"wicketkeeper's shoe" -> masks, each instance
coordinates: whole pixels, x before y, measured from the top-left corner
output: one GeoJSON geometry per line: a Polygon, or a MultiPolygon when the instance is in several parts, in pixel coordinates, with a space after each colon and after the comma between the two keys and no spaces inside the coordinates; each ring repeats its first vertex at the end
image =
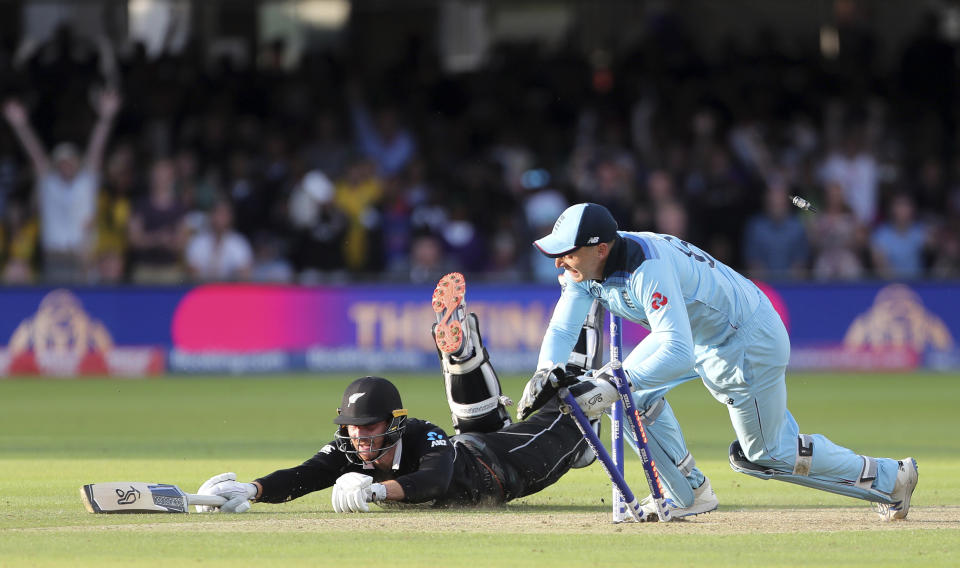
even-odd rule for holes
{"type": "Polygon", "coordinates": [[[459,356],[462,348],[465,344],[470,345],[465,336],[468,331],[468,327],[465,323],[466,314],[465,303],[465,281],[462,274],[454,272],[446,275],[440,279],[433,293],[432,306],[437,318],[437,323],[434,329],[434,337],[438,348],[441,352],[459,356]]]}
{"type": "Polygon", "coordinates": [[[898,462],[899,467],[894,487],[890,496],[896,501],[892,504],[874,503],[874,508],[883,521],[905,519],[909,511],[911,498],[918,482],[918,466],[916,460],[910,456],[898,462]]]}
{"type": "MultiPolygon", "coordinates": [[[[702,485],[694,490],[694,503],[689,507],[681,507],[667,494],[665,503],[674,519],[693,516],[714,511],[718,508],[719,502],[711,486],[708,478],[704,477],[704,481],[702,485]]],[[[645,521],[658,521],[657,508],[652,496],[650,494],[640,502],[645,521]]]]}

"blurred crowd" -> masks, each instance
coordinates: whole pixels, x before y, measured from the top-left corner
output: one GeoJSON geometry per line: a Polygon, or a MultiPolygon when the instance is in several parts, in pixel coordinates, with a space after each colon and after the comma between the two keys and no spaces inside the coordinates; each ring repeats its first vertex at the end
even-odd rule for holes
{"type": "Polygon", "coordinates": [[[653,24],[632,48],[583,54],[569,46],[547,51],[532,45],[498,45],[479,71],[446,74],[429,42],[412,39],[389,68],[366,74],[347,52],[307,52],[296,67],[284,66],[285,46],[280,40],[266,45],[249,66],[227,56],[211,58],[194,47],[149,58],[142,45],[118,46],[62,30],[48,43],[0,46],[0,85],[5,123],[0,130],[0,257],[3,283],[59,282],[164,284],[216,280],[328,283],[362,280],[428,282],[453,269],[491,280],[553,282],[557,270],[529,244],[550,230],[558,214],[569,204],[588,200],[609,206],[623,229],[663,232],[682,237],[755,278],[820,280],[954,278],[960,276],[960,165],[956,46],[941,39],[932,18],[903,46],[887,46],[855,20],[838,22],[839,52],[825,55],[818,46],[782,45],[782,39],[762,31],[705,53],[677,22],[666,18],[653,24]],[[790,206],[789,195],[801,195],[819,210],[813,214],[790,206]]]}

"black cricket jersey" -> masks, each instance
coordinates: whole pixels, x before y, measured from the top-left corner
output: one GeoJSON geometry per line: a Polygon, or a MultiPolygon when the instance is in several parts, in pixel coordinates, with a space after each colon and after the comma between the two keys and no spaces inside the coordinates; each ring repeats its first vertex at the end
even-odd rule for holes
{"type": "Polygon", "coordinates": [[[388,472],[377,468],[366,469],[349,461],[332,441],[310,459],[296,467],[276,471],[257,480],[264,488],[258,501],[274,503],[285,502],[334,485],[339,476],[349,472],[359,472],[371,476],[376,483],[395,479],[404,489],[405,497],[401,504],[430,504],[436,507],[497,504],[537,492],[554,483],[567,471],[588,446],[573,419],[561,413],[555,399],[532,417],[522,422],[515,422],[495,432],[464,433],[449,439],[443,429],[427,421],[409,418],[399,446],[400,459],[388,472]]]}
{"type": "Polygon", "coordinates": [[[368,469],[350,462],[333,441],[324,446],[312,457],[299,466],[276,471],[257,480],[263,487],[259,502],[279,503],[295,499],[309,493],[331,487],[341,475],[350,472],[358,472],[372,476],[375,482],[381,483],[388,480],[396,480],[404,489],[406,503],[425,503],[433,501],[435,505],[468,504],[481,501],[473,481],[478,468],[472,457],[458,444],[456,448],[443,429],[427,421],[409,418],[399,444],[400,459],[395,468],[387,471],[376,468],[368,469]]]}

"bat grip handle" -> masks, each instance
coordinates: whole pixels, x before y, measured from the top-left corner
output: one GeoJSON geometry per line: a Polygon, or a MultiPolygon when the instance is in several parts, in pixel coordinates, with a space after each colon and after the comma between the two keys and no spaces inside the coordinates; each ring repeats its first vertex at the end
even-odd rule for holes
{"type": "Polygon", "coordinates": [[[189,505],[196,505],[213,506],[220,507],[228,501],[224,497],[217,495],[201,495],[191,494],[187,496],[189,505]]]}

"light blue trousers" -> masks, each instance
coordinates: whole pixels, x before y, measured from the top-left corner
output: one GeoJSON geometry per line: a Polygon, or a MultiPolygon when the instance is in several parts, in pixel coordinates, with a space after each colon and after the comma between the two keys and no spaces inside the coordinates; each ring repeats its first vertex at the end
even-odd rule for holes
{"type": "MultiPolygon", "coordinates": [[[[799,426],[787,408],[785,374],[790,352],[789,336],[779,316],[766,299],[755,315],[723,344],[696,348],[695,374],[635,392],[635,400],[641,409],[652,403],[674,386],[698,376],[716,399],[727,406],[735,433],[747,458],[754,464],[792,474],[797,455],[799,426]]],[[[808,477],[828,483],[854,483],[859,480],[864,467],[864,458],[851,450],[834,443],[822,435],[813,434],[814,451],[808,477]]],[[[658,436],[657,430],[671,432],[662,440],[657,438],[670,456],[684,456],[687,452],[678,424],[671,411],[659,429],[648,429],[648,436],[658,436]]],[[[877,476],[871,488],[887,493],[892,493],[898,468],[897,460],[877,457],[877,476]]],[[[630,368],[647,356],[640,345],[624,362],[625,371],[633,383],[643,386],[645,378],[631,373],[630,368]]],[[[658,464],[661,470],[671,464],[658,464]]]]}
{"type": "MultiPolygon", "coordinates": [[[[797,453],[799,426],[787,408],[785,373],[790,351],[789,338],[782,321],[769,302],[765,301],[751,319],[725,343],[696,351],[696,369],[715,398],[727,405],[733,427],[747,458],[754,463],[789,473],[793,471],[797,453]]],[[[813,434],[813,458],[808,477],[829,482],[853,483],[859,480],[864,464],[863,458],[851,450],[836,444],[820,434],[813,434]]],[[[879,458],[877,462],[877,476],[871,487],[885,493],[892,492],[899,464],[893,459],[879,458]]]]}

